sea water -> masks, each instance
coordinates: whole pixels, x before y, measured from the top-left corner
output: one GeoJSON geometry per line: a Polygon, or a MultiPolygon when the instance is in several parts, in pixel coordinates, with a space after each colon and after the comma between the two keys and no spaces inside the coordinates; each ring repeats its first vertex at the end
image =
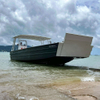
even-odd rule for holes
{"type": "Polygon", "coordinates": [[[10,59],[10,54],[7,52],[1,52],[0,55],[0,100],[75,100],[53,88],[51,88],[57,85],[61,85],[68,84],[72,82],[85,81],[90,81],[88,82],[95,81],[100,81],[100,72],[98,71],[89,70],[88,68],[100,69],[100,56],[90,56],[89,58],[81,59],[75,59],[72,61],[68,63],[67,63],[63,66],[51,66],[36,64],[24,62],[12,61],[10,59]]]}

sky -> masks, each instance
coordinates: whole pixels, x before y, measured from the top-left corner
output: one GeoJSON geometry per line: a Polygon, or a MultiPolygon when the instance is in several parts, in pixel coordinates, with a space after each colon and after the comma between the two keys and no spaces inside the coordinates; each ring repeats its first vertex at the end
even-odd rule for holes
{"type": "Polygon", "coordinates": [[[37,35],[44,36],[52,38],[53,43],[54,42],[58,42],[63,41],[66,32],[67,33],[77,34],[91,36],[93,37],[92,45],[99,48],[100,46],[100,32],[99,34],[100,28],[100,0],[0,0],[0,45],[11,45],[12,43],[12,37],[16,36],[17,35],[24,34],[37,35]]]}

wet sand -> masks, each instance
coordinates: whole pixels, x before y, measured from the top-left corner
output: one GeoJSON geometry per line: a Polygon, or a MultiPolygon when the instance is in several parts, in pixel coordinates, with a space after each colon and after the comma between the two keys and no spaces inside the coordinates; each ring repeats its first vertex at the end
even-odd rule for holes
{"type": "Polygon", "coordinates": [[[98,79],[98,81],[94,81],[93,79],[86,81],[82,81],[78,79],[76,80],[77,79],[73,80],[75,79],[69,81],[61,78],[62,79],[55,80],[48,83],[49,82],[39,83],[40,82],[36,83],[22,80],[16,81],[13,80],[9,82],[10,81],[6,82],[0,82],[0,100],[100,100],[100,83],[98,79]]]}
{"type": "Polygon", "coordinates": [[[5,85],[0,86],[0,100],[74,100],[73,98],[66,95],[67,94],[62,93],[56,89],[51,87],[48,87],[44,85],[38,84],[34,84],[26,83],[20,84],[16,83],[18,84],[10,84],[3,86],[5,85]]]}
{"type": "Polygon", "coordinates": [[[68,85],[69,84],[60,86],[55,86],[55,88],[59,91],[72,97],[78,100],[100,100],[100,82],[75,82],[77,83],[73,83],[68,85]]]}
{"type": "Polygon", "coordinates": [[[13,85],[13,82],[9,84],[0,84],[0,100],[100,100],[100,82],[82,82],[77,81],[77,82],[64,83],[62,84],[58,82],[56,83],[51,83],[41,84],[24,83],[24,82],[20,84],[21,83],[14,83],[13,85]]]}

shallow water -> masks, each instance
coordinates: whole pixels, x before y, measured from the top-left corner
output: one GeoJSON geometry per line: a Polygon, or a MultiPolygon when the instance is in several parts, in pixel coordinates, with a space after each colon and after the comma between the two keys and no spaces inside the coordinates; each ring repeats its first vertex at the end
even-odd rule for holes
{"type": "Polygon", "coordinates": [[[83,66],[84,68],[84,66],[89,68],[93,68],[100,69],[100,56],[90,56],[90,57],[82,59],[76,59],[66,64],[68,65],[81,66],[83,66]]]}
{"type": "Polygon", "coordinates": [[[41,65],[29,63],[24,62],[10,61],[10,57],[9,53],[2,52],[4,53],[0,53],[0,100],[35,100],[34,98],[41,100],[73,100],[73,99],[62,93],[52,88],[52,87],[60,85],[68,84],[76,82],[85,81],[100,81],[100,72],[96,72],[89,70],[84,69],[81,67],[84,67],[100,68],[100,64],[99,60],[100,56],[90,56],[89,58],[77,60],[74,60],[66,64],[64,65],[66,66],[51,66],[41,65]]]}

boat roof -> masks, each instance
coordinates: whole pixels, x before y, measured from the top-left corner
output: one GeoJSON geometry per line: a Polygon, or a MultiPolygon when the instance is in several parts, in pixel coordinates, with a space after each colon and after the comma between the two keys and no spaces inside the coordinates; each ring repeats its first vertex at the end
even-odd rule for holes
{"type": "Polygon", "coordinates": [[[39,36],[31,35],[19,35],[14,37],[12,37],[16,39],[17,38],[25,39],[29,39],[41,41],[50,40],[51,38],[39,36]]]}

